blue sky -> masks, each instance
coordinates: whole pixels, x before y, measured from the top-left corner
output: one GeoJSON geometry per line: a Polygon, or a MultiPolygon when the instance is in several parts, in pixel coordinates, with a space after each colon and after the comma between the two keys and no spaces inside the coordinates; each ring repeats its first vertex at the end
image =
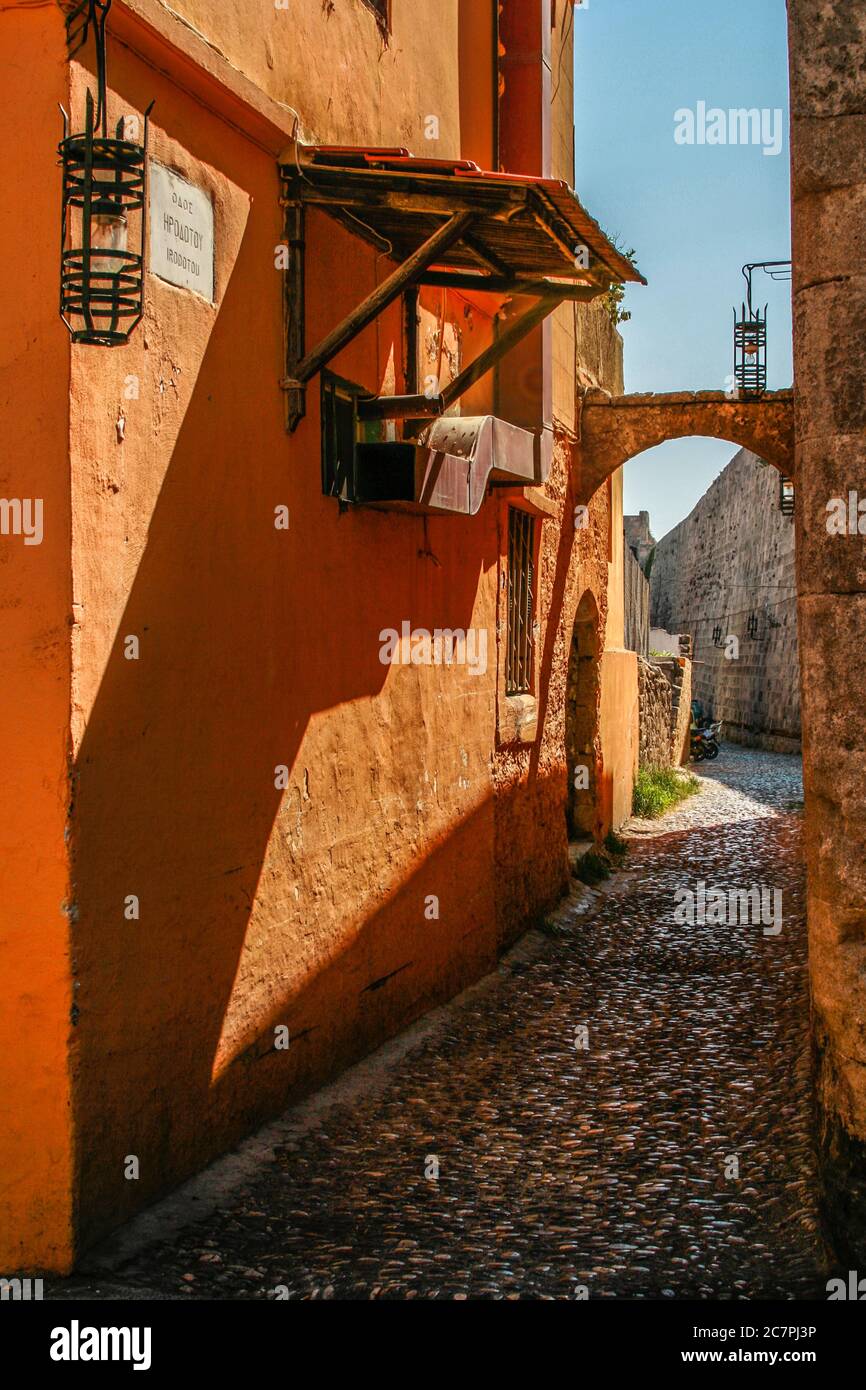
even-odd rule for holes
{"type": "MultiPolygon", "coordinates": [[[[785,0],[589,0],[588,7],[574,11],[576,66],[576,190],[587,208],[626,249],[632,248],[649,285],[628,288],[625,307],[634,315],[623,327],[626,391],[723,390],[732,367],[733,307],[744,299],[743,263],[790,257],[787,37],[785,0]],[[785,140],[780,154],[769,157],[756,145],[681,145],[674,140],[676,110],[706,108],[782,108],[785,140]]],[[[657,540],[686,515],[737,450],[715,439],[674,440],[629,462],[625,472],[625,511],[648,510],[657,540]]],[[[754,302],[768,303],[768,384],[772,389],[792,385],[790,286],[756,274],[754,302]]]]}

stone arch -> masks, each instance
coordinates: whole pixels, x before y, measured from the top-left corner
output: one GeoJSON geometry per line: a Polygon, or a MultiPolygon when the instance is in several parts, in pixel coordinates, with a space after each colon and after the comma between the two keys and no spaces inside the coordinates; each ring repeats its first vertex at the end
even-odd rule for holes
{"type": "Polygon", "coordinates": [[[601,766],[599,723],[601,691],[600,668],[602,645],[599,611],[594,594],[588,589],[580,600],[573,623],[566,692],[565,744],[567,776],[566,818],[569,840],[598,835],[600,826],[599,797],[601,766]],[[586,786],[576,786],[576,771],[586,768],[586,786]]]}
{"type": "Polygon", "coordinates": [[[723,393],[714,392],[634,395],[614,397],[595,387],[584,394],[581,415],[580,443],[575,452],[575,500],[586,504],[601,485],[629,459],[669,439],[691,436],[708,436],[730,441],[733,446],[747,448],[788,477],[794,478],[794,409],[793,390],[770,392],[759,398],[731,400],[723,393]]]}

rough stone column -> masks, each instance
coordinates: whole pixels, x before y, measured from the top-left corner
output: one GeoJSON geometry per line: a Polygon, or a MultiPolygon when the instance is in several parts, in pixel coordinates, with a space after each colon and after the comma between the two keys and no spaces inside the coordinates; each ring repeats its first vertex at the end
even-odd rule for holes
{"type": "Polygon", "coordinates": [[[796,429],[797,557],[806,798],[810,953],[823,1159],[828,1215],[839,1254],[866,1263],[866,699],[866,536],[827,534],[828,502],[853,492],[866,501],[866,7],[861,0],[789,0],[792,120],[796,429]]]}

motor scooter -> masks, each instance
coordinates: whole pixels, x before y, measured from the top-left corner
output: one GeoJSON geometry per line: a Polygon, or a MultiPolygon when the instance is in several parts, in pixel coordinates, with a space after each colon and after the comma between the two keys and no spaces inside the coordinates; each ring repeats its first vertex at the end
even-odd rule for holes
{"type": "Polygon", "coordinates": [[[693,761],[714,760],[718,757],[721,738],[722,722],[716,721],[703,728],[693,727],[691,731],[691,756],[693,761]]]}

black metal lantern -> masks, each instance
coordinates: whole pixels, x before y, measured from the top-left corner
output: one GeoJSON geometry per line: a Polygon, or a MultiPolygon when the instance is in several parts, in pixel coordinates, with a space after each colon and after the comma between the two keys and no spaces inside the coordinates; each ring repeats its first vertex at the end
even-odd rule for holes
{"type": "Polygon", "coordinates": [[[734,308],[734,378],[740,397],[761,397],[767,389],[767,304],[763,310],[752,308],[752,272],[757,269],[763,270],[772,280],[791,280],[791,261],[775,261],[747,264],[741,269],[747,285],[747,301],[742,304],[739,314],[734,308]]]}
{"type": "Polygon", "coordinates": [[[738,319],[735,309],[734,338],[734,378],[740,395],[746,397],[763,396],[767,385],[767,333],[766,310],[753,312],[744,303],[738,319]]]}
{"type": "Polygon", "coordinates": [[[794,484],[792,480],[784,476],[780,476],[779,506],[781,513],[786,516],[793,516],[795,511],[795,499],[794,484]]]}
{"type": "Polygon", "coordinates": [[[105,24],[111,0],[84,0],[67,17],[67,34],[80,47],[93,26],[97,53],[98,95],[95,111],[92,93],[87,91],[85,128],[82,133],[69,135],[69,118],[63,107],[63,138],[59,146],[62,175],[62,235],[60,313],[75,342],[109,346],[124,344],[142,317],[148,124],[151,107],[145,112],[143,144],[124,139],[125,120],[119,120],[114,137],[108,135],[106,95],[105,24]],[[135,234],[135,250],[128,245],[131,234],[135,234]]]}

